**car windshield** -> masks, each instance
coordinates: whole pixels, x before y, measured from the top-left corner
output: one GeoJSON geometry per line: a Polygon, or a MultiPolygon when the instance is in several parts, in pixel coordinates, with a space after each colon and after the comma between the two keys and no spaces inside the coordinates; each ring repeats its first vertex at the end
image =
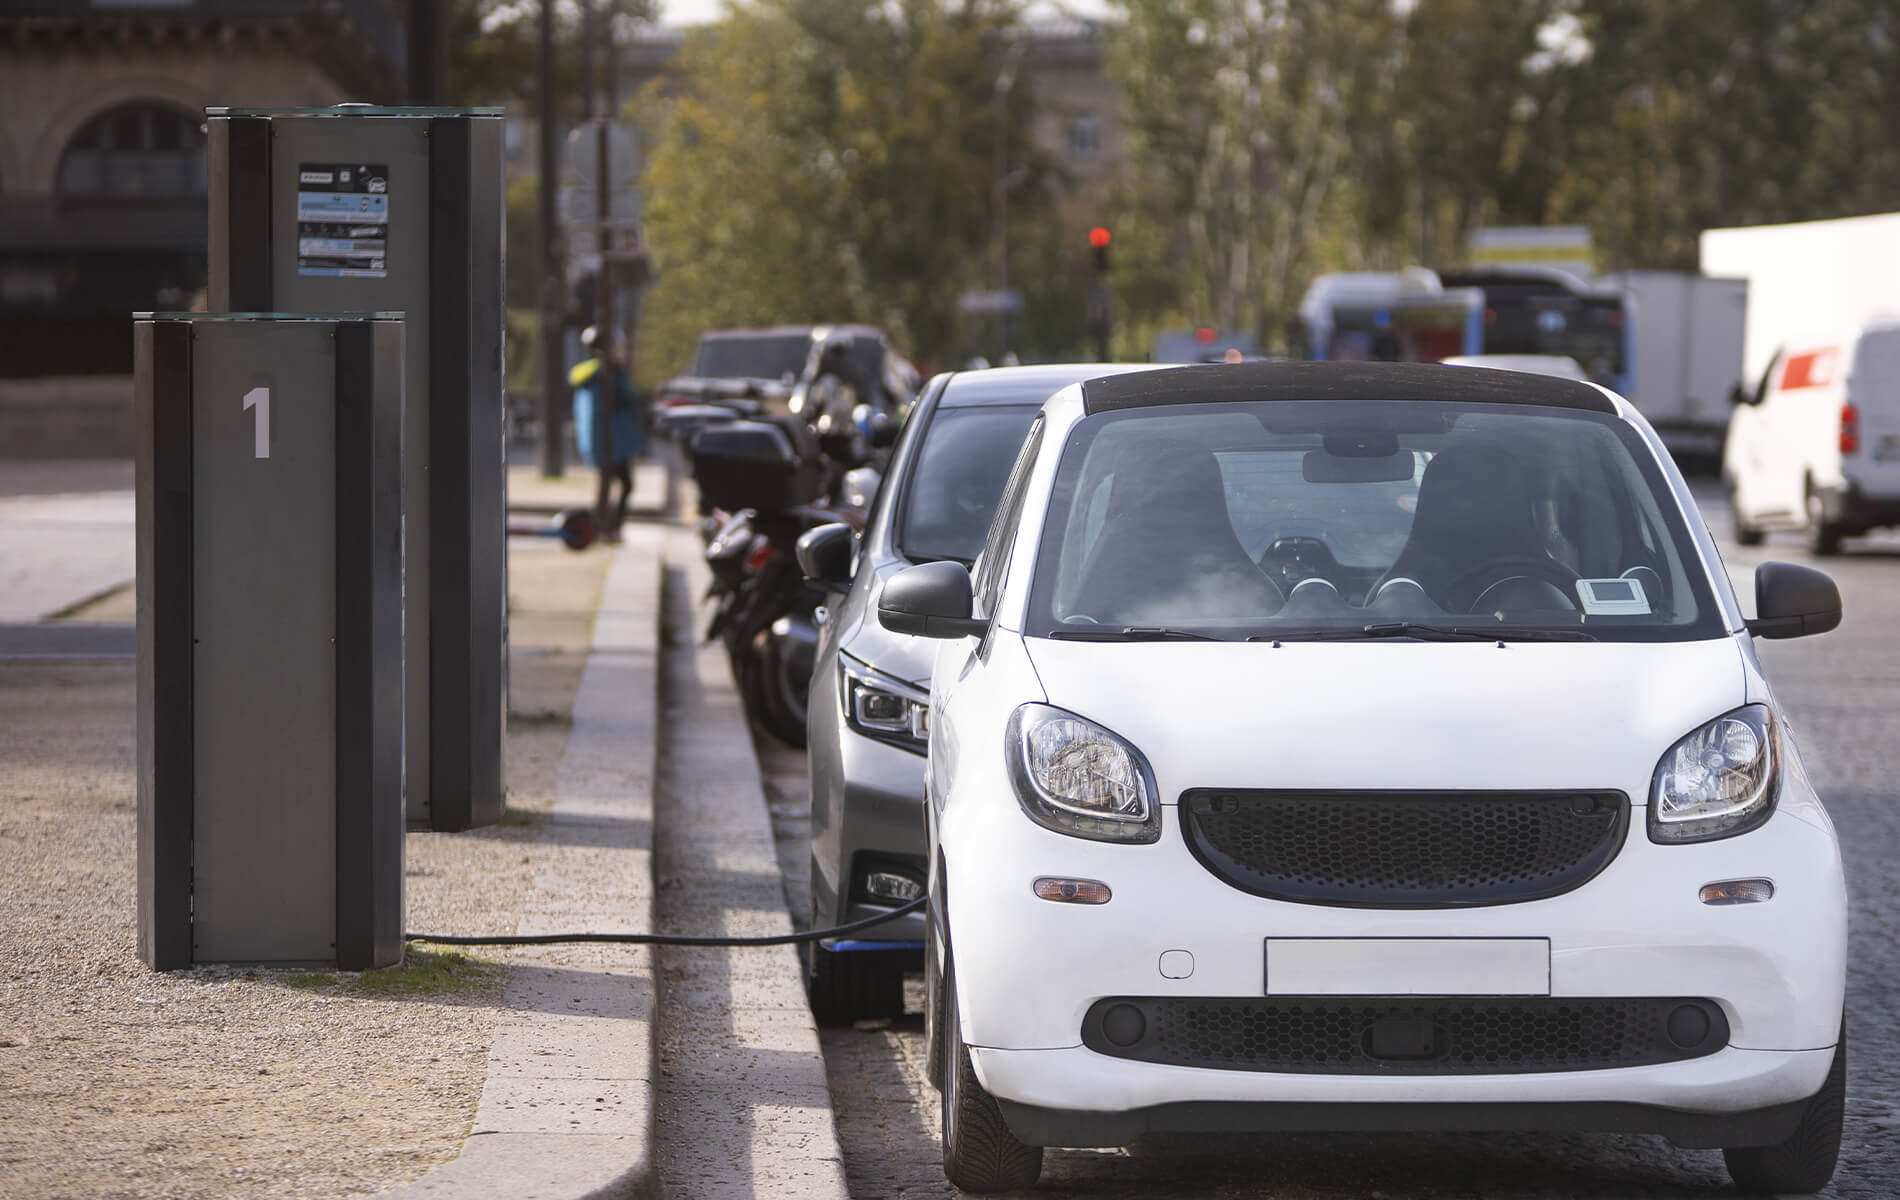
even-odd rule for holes
{"type": "Polygon", "coordinates": [[[955,559],[971,563],[982,549],[1005,480],[1038,409],[1037,405],[938,408],[928,424],[904,495],[896,533],[899,551],[909,560],[955,559]]]}
{"type": "Polygon", "coordinates": [[[1319,401],[1158,406],[1092,415],[1074,426],[1064,449],[1041,538],[1025,630],[1032,636],[1163,636],[1179,633],[1225,638],[1484,637],[1619,640],[1674,640],[1721,635],[1722,625],[1692,541],[1655,457],[1628,424],[1609,414],[1542,406],[1431,402],[1319,401]]]}
{"type": "Polygon", "coordinates": [[[779,380],[789,373],[794,378],[802,371],[811,348],[811,338],[807,332],[788,334],[749,334],[706,336],[699,339],[690,371],[691,376],[706,378],[753,378],[779,380]]]}

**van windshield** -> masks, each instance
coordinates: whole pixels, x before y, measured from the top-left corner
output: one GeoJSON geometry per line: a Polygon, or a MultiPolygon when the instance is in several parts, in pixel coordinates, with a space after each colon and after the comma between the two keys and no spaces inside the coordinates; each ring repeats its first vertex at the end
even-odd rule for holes
{"type": "Polygon", "coordinates": [[[1724,631],[1703,567],[1656,458],[1631,427],[1609,414],[1538,406],[1428,402],[1322,401],[1167,406],[1097,414],[1075,425],[1063,452],[1039,548],[1026,631],[1030,636],[1091,636],[1160,630],[1226,639],[1379,636],[1507,635],[1604,640],[1677,640],[1721,636],[1724,631]]]}

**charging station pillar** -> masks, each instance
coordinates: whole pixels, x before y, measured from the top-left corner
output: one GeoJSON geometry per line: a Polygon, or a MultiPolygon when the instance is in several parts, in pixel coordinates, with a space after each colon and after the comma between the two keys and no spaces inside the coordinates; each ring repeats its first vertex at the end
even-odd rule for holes
{"type": "Polygon", "coordinates": [[[403,907],[402,320],[394,315],[140,314],[135,321],[137,612],[138,948],[148,965],[167,970],[208,962],[328,963],[357,970],[401,961],[403,907]]]}
{"type": "Polygon", "coordinates": [[[502,748],[505,700],[505,462],[502,360],[503,120],[500,109],[391,108],[345,105],[326,109],[207,109],[210,182],[209,303],[224,311],[396,311],[405,314],[405,591],[407,684],[406,813],[411,827],[454,831],[497,822],[503,809],[502,748]]]}

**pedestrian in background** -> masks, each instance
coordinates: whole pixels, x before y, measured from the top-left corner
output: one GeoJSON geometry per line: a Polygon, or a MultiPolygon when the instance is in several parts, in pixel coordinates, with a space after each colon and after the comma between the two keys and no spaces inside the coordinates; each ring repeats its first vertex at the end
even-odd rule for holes
{"type": "Polygon", "coordinates": [[[593,326],[582,333],[582,344],[595,352],[570,370],[568,379],[573,392],[573,412],[577,444],[584,462],[606,473],[620,486],[613,522],[601,532],[606,539],[617,541],[619,528],[626,519],[632,486],[632,460],[644,453],[643,403],[627,371],[624,342],[617,333],[606,334],[604,355],[598,344],[602,339],[593,326]],[[596,405],[610,402],[610,463],[603,463],[596,441],[596,405]]]}

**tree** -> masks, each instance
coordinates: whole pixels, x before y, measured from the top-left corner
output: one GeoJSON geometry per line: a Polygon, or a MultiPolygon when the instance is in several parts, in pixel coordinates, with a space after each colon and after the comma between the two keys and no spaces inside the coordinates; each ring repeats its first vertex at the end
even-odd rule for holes
{"type": "Polygon", "coordinates": [[[1293,310],[1317,259],[1316,251],[1349,196],[1341,184],[1351,170],[1355,121],[1385,88],[1381,75],[1391,67],[1397,19],[1388,0],[1125,0],[1123,24],[1110,35],[1109,71],[1123,92],[1127,157],[1119,222],[1135,263],[1175,263],[1171,289],[1143,271],[1140,289],[1118,288],[1132,336],[1168,320],[1264,333],[1279,326],[1293,310]]]}
{"type": "Polygon", "coordinates": [[[1900,151],[1891,134],[1900,109],[1900,3],[1878,0],[1575,0],[1574,11],[1589,54],[1560,74],[1567,90],[1564,129],[1570,166],[1561,184],[1563,216],[1588,222],[1609,265],[1695,267],[1699,230],[1713,226],[1814,219],[1893,209],[1900,198],[1900,151]]]}
{"type": "MultiPolygon", "coordinates": [[[[643,357],[665,370],[684,361],[698,331],[722,325],[855,320],[876,323],[927,362],[947,352],[955,336],[957,295],[981,281],[989,226],[993,125],[990,103],[999,56],[1015,13],[1006,1],[754,0],[734,5],[718,25],[691,40],[678,60],[685,90],[667,106],[650,96],[645,107],[661,109],[644,186],[649,244],[659,276],[646,307],[643,357]]],[[[1009,136],[1025,141],[1018,121],[1009,136]]]]}

